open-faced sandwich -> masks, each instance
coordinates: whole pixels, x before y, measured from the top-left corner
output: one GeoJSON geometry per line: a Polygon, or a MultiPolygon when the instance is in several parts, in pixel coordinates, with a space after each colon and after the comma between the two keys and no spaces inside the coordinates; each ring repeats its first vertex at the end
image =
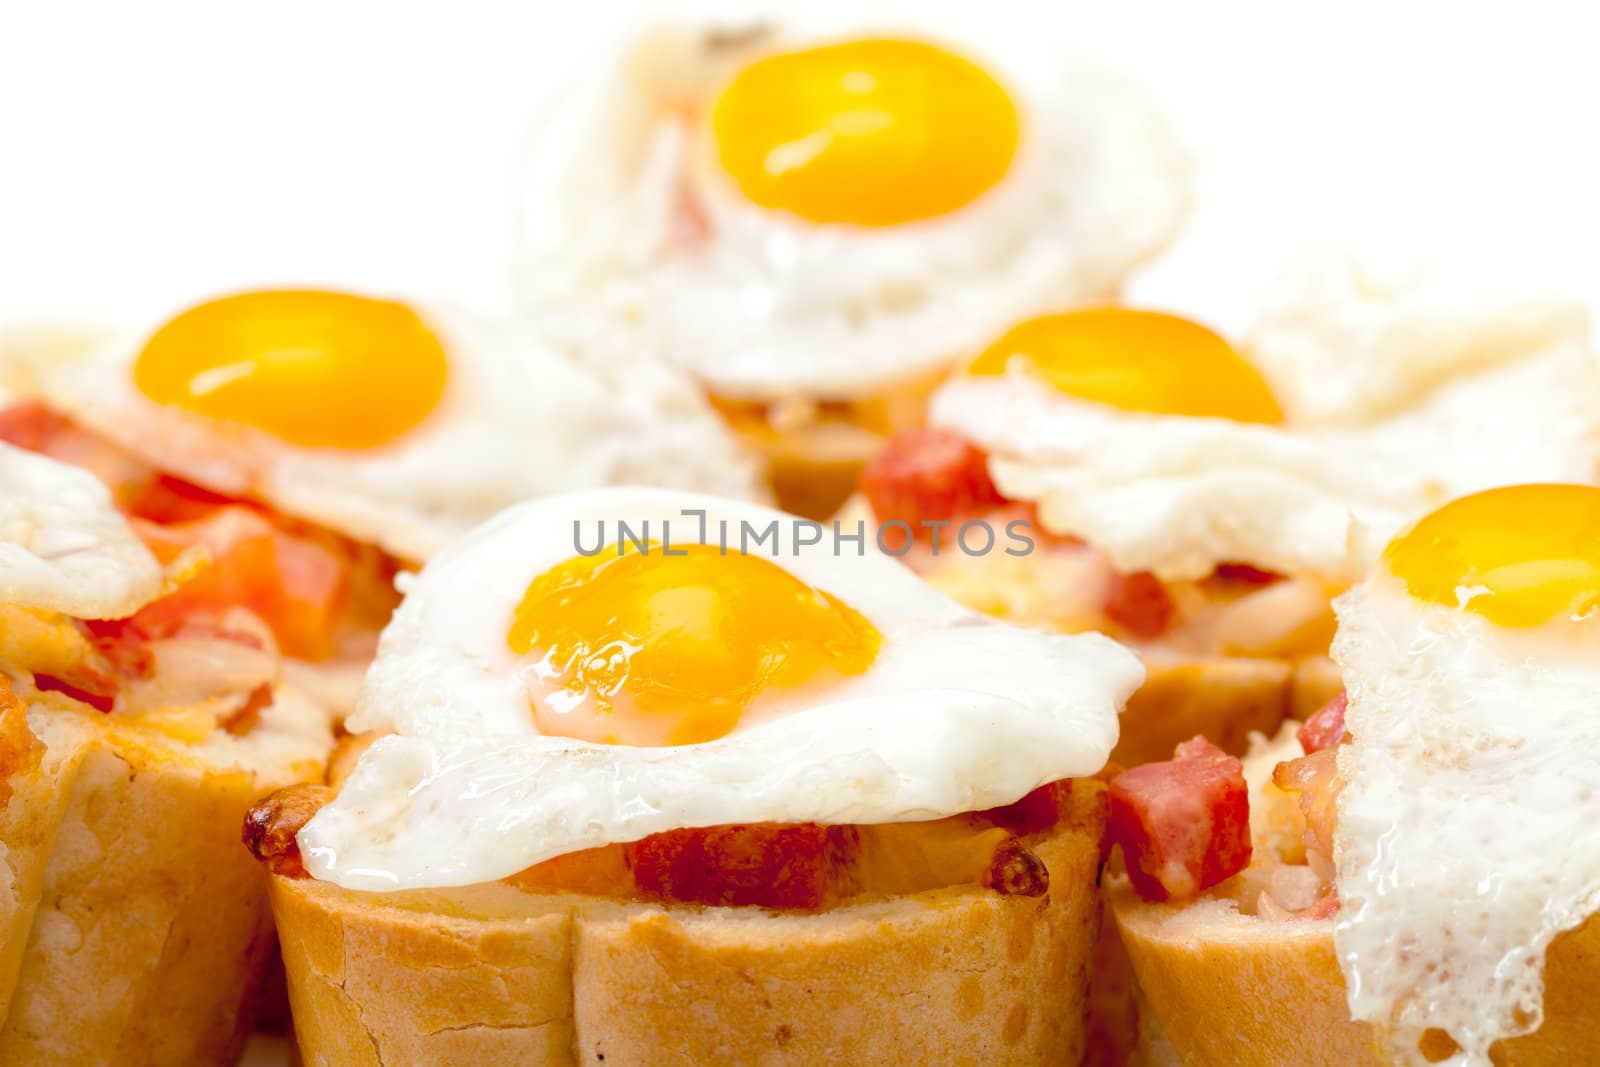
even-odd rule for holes
{"type": "Polygon", "coordinates": [[[0,443],[0,1064],[187,1065],[232,1062],[252,1024],[254,999],[273,943],[264,876],[237,840],[237,824],[253,799],[282,785],[319,779],[332,738],[326,713],[282,683],[277,645],[268,623],[240,603],[217,615],[168,613],[165,597],[204,561],[197,549],[163,566],[117,511],[105,486],[83,471],[0,443]],[[129,626],[130,617],[160,615],[167,624],[158,629],[129,626]]]}
{"type": "Polygon", "coordinates": [[[247,606],[270,627],[301,683],[331,707],[348,706],[396,599],[393,575],[508,505],[539,494],[610,484],[643,482],[761,497],[758,463],[741,449],[687,377],[634,351],[609,363],[592,353],[579,355],[527,329],[444,309],[317,289],[250,291],[202,303],[146,333],[111,338],[55,365],[30,363],[19,402],[0,410],[0,439],[85,467],[101,477],[146,542],[165,560],[203,545],[209,564],[185,583],[181,596],[140,614],[138,625],[161,625],[180,608],[247,606]]]}
{"type": "Polygon", "coordinates": [[[1298,729],[1257,747],[1241,777],[1237,763],[1198,764],[1194,752],[1128,772],[1111,782],[1113,836],[1123,847],[1130,882],[1113,892],[1114,913],[1142,991],[1147,1058],[1186,1065],[1560,1065],[1592,1062],[1600,1042],[1600,843],[1590,811],[1600,785],[1595,653],[1600,624],[1600,487],[1530,484],[1488,491],[1448,503],[1390,542],[1373,576],[1338,599],[1339,632],[1333,647],[1349,691],[1298,729]]]}
{"type": "Polygon", "coordinates": [[[1593,482],[1600,464],[1600,381],[1582,308],[1554,302],[1468,304],[1440,285],[1383,283],[1345,262],[1312,266],[1285,280],[1243,352],[1200,324],[1164,313],[1116,308],[1070,312],[1022,322],[999,338],[933,397],[930,429],[902,436],[869,468],[863,488],[877,519],[889,548],[956,600],[997,615],[1065,631],[1101,630],[1138,649],[1151,678],[1129,706],[1116,759],[1128,765],[1166,757],[1177,743],[1199,732],[1237,753],[1251,730],[1272,731],[1285,714],[1308,715],[1340,688],[1326,652],[1334,627],[1330,598],[1363,574],[1386,536],[1450,498],[1493,486],[1540,480],[1593,482]]]}
{"type": "Polygon", "coordinates": [[[1050,309],[1116,299],[1126,278],[1174,236],[1188,208],[1188,162],[1165,121],[1143,94],[1117,78],[1062,56],[1058,41],[1031,41],[1010,22],[969,18],[944,24],[925,7],[909,27],[817,16],[792,6],[775,24],[674,26],[639,35],[567,93],[534,144],[525,185],[523,296],[541,320],[574,305],[601,308],[614,321],[662,342],[665,356],[697,375],[736,429],[766,452],[781,505],[817,519],[831,515],[854,489],[862,466],[892,430],[919,423],[930,390],[953,363],[1015,322],[1050,309]]]}
{"type": "Polygon", "coordinates": [[[417,577],[384,637],[352,725],[380,734],[332,787],[281,791],[252,810],[244,836],[269,867],[300,1050],[308,1065],[428,1065],[930,1064],[958,1054],[988,1065],[1074,1063],[1083,1051],[1088,956],[1098,928],[1105,785],[1095,778],[1116,739],[1117,709],[1143,676],[1136,658],[1102,635],[1056,635],[1010,626],[958,607],[889,559],[818,541],[816,526],[764,508],[664,490],[613,490],[534,501],[510,510],[435,556],[417,577]]]}

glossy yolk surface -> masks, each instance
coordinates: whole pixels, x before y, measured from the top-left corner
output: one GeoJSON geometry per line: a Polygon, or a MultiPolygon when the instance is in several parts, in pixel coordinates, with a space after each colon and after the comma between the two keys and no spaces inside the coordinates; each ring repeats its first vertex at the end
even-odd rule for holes
{"type": "Polygon", "coordinates": [[[881,636],[868,620],[832,596],[809,585],[769,559],[732,552],[724,555],[713,545],[674,546],[669,556],[660,548],[573,558],[542,574],[528,586],[507,636],[513,653],[538,657],[531,671],[534,717],[542,733],[630,745],[681,745],[711,740],[729,733],[762,693],[864,673],[876,659],[881,636]]]}
{"type": "Polygon", "coordinates": [[[974,63],[929,44],[908,40],[867,38],[772,55],[751,63],[735,76],[712,105],[711,126],[721,165],[751,202],[813,222],[882,227],[929,219],[950,213],[974,200],[1005,177],[1017,149],[1020,125],[1017,109],[1004,88],[974,63]]]}
{"type": "Polygon", "coordinates": [[[1426,601],[1473,611],[1504,627],[1533,627],[1549,622],[1594,619],[1600,611],[1600,487],[1547,484],[1494,489],[1458,499],[1436,510],[1389,544],[1384,554],[1389,567],[1413,596],[1426,601]]]}
{"type": "Polygon", "coordinates": [[[444,395],[449,365],[443,344],[413,310],[403,304],[330,291],[280,290],[248,292],[210,301],[182,313],[155,332],[132,365],[135,385],[154,402],[181,407],[207,417],[247,425],[300,447],[359,450],[388,445],[427,419],[444,395]]]}
{"type": "Polygon", "coordinates": [[[1039,317],[1017,325],[981,354],[970,366],[969,374],[1002,375],[1013,359],[1025,359],[1043,379],[1066,395],[1130,411],[1194,417],[1219,417],[1241,422],[1273,424],[1283,421],[1280,408],[1263,376],[1224,339],[1206,327],[1181,317],[1159,312],[1119,308],[1098,308],[1039,317]]]}

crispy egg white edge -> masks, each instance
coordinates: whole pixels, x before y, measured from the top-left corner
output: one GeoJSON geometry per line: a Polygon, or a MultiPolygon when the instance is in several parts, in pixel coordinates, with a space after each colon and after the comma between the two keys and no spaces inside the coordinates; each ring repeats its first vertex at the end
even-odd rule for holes
{"type": "Polygon", "coordinates": [[[121,618],[131,614],[159,595],[164,571],[113,504],[108,490],[88,472],[6,444],[0,446],[0,603],[52,611],[83,619],[121,618]]]}
{"type": "MultiPolygon", "coordinates": [[[[282,511],[371,543],[403,559],[422,559],[508,505],[533,496],[602,484],[649,481],[763,499],[759,463],[734,437],[689,379],[642,352],[623,348],[580,356],[530,326],[502,322],[432,305],[415,307],[450,350],[450,378],[443,400],[426,421],[390,445],[367,451],[300,448],[260,431],[150,402],[133,384],[130,369],[145,335],[122,335],[87,359],[66,364],[45,378],[44,393],[51,403],[150,463],[215,491],[262,498],[282,511]]],[[[605,341],[608,335],[569,333],[571,341],[605,341]]]]}
{"type": "MultiPolygon", "coordinates": [[[[1066,396],[1038,378],[1020,359],[997,377],[957,376],[934,394],[929,423],[962,433],[991,454],[991,472],[1008,498],[1040,501],[1040,521],[1047,529],[1083,536],[1106,552],[1120,570],[1151,570],[1169,581],[1203,577],[1221,562],[1243,562],[1279,571],[1349,581],[1365,573],[1377,551],[1398,528],[1448,499],[1493,486],[1532,481],[1595,482],[1600,476],[1600,420],[1588,398],[1600,395],[1600,365],[1573,317],[1529,312],[1521,303],[1472,312],[1456,323],[1433,311],[1417,317],[1401,302],[1366,327],[1387,355],[1412,350],[1424,338],[1431,384],[1409,408],[1381,408],[1362,425],[1290,420],[1288,428],[1122,411],[1066,396]],[[1497,358],[1484,361],[1475,329],[1490,337],[1497,358]]],[[[1373,372],[1380,391],[1397,376],[1386,367],[1373,372]]],[[[1327,322],[1339,321],[1339,308],[1329,308],[1327,322]]]]}
{"type": "Polygon", "coordinates": [[[1439,265],[1403,269],[1342,254],[1309,254],[1284,268],[1265,293],[1245,348],[1246,354],[1268,380],[1287,417],[1294,425],[1360,425],[1398,413],[1454,378],[1524,359],[1528,353],[1589,342],[1589,312],[1579,301],[1519,294],[1514,279],[1461,277],[1439,265]]]}
{"type": "Polygon", "coordinates": [[[1101,635],[1060,636],[1006,626],[960,608],[892,561],[873,554],[834,556],[831,545],[796,547],[791,518],[773,510],[705,496],[644,489],[615,489],[531,502],[511,509],[434,558],[416,579],[384,638],[351,727],[395,731],[369,748],[338,797],[305,827],[299,839],[311,874],[350,888],[378,889],[469,884],[503,877],[556,855],[670,829],[758,821],[861,823],[929,819],[1011,802],[1046,781],[1097,772],[1117,739],[1117,711],[1144,677],[1136,656],[1101,635]],[[837,684],[817,703],[702,744],[664,748],[601,745],[537,734],[521,672],[527,668],[505,645],[513,613],[531,579],[574,555],[573,524],[621,518],[671,522],[673,544],[697,541],[698,520],[679,515],[685,507],[705,510],[715,544],[719,522],[779,523],[779,565],[856,608],[879,628],[885,643],[871,671],[837,684]]]}
{"type": "Polygon", "coordinates": [[[1391,1029],[1396,1049],[1412,1048],[1429,1027],[1447,1029],[1474,1062],[1485,1062],[1494,1041],[1538,1028],[1543,989],[1542,962],[1550,941],[1600,911],[1600,825],[1585,816],[1600,788],[1600,721],[1592,712],[1600,698],[1600,677],[1583,642],[1547,628],[1509,631],[1474,613],[1417,601],[1385,570],[1335,601],[1340,626],[1332,650],[1347,683],[1349,742],[1339,749],[1339,771],[1347,783],[1339,798],[1335,848],[1341,909],[1334,941],[1346,977],[1352,1017],[1391,1029]],[[1518,1004],[1532,1010],[1519,1021],[1518,1004]]]}
{"type": "MultiPolygon", "coordinates": [[[[702,94],[715,90],[680,68],[697,64],[698,35],[715,27],[664,27],[636,37],[595,74],[576,80],[530,141],[521,219],[520,289],[533,313],[545,317],[573,305],[594,305],[665,338],[668,353],[722,395],[753,401],[800,395],[847,399],[873,394],[935,372],[1032,314],[1112,297],[1128,273],[1167,245],[1188,213],[1190,158],[1151,99],[1125,79],[978,26],[940,34],[941,20],[907,15],[914,36],[948,37],[1009,85],[1023,112],[1024,137],[1010,175],[978,200],[945,218],[883,230],[809,223],[743,203],[731,180],[711,169],[679,127],[657,121],[659,86],[702,94]],[[734,242],[720,241],[695,259],[671,258],[670,225],[680,169],[694,174],[704,205],[734,242]],[[1065,171],[1089,191],[1065,190],[1051,183],[1065,171]],[[1062,220],[1041,233],[1042,209],[1062,220]],[[927,282],[930,263],[946,276],[927,282]]],[[[852,32],[894,32],[895,23],[866,24],[859,20],[821,20],[773,34],[771,43],[798,44],[852,32]]]]}

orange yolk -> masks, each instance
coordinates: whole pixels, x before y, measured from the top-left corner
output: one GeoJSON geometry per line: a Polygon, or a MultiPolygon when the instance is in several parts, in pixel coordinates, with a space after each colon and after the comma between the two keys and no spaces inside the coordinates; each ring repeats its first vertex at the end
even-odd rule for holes
{"type": "Polygon", "coordinates": [[[1474,611],[1504,627],[1530,627],[1557,621],[1577,621],[1596,617],[1600,609],[1600,488],[1577,485],[1543,484],[1493,489],[1459,499],[1436,510],[1389,544],[1384,555],[1390,570],[1403,581],[1411,595],[1429,602],[1474,611]]]}
{"type": "Polygon", "coordinates": [[[673,547],[671,556],[654,544],[648,551],[572,558],[532,581],[516,612],[507,640],[513,653],[540,657],[532,672],[534,717],[541,732],[598,742],[656,746],[698,743],[727,735],[762,693],[864,673],[876,658],[881,636],[868,620],[832,596],[805,583],[767,559],[700,545],[673,547]]]}
{"type": "Polygon", "coordinates": [[[1282,421],[1282,412],[1263,376],[1224,339],[1202,325],[1171,314],[1119,308],[1100,308],[1043,316],[1014,327],[979,356],[968,369],[972,375],[1001,375],[1015,357],[1026,360],[1037,374],[1064,394],[1130,411],[1194,417],[1215,417],[1250,423],[1276,424],[1282,421]]]}
{"type": "Polygon", "coordinates": [[[181,407],[207,417],[247,425],[299,447],[359,450],[388,445],[424,421],[442,399],[449,371],[445,347],[417,314],[404,304],[326,290],[253,291],[210,301],[182,313],[155,332],[132,365],[135,385],[152,401],[181,407]]]}
{"type": "Polygon", "coordinates": [[[863,39],[772,55],[752,63],[737,74],[714,103],[710,122],[721,164],[751,202],[814,222],[879,227],[935,218],[963,207],[1000,181],[1008,171],[1019,141],[1019,115],[1005,89],[974,63],[929,44],[909,40],[863,39]]]}

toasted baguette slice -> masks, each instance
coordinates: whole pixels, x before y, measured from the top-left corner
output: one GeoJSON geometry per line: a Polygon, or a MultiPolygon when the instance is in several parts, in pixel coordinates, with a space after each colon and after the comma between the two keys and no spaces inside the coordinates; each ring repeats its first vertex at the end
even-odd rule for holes
{"type": "Polygon", "coordinates": [[[9,796],[0,815],[0,1014],[0,1064],[181,1065],[232,1063],[251,1028],[252,1005],[272,941],[265,877],[237,837],[244,811],[264,790],[316,776],[328,742],[325,713],[284,690],[247,737],[220,734],[197,746],[177,743],[136,721],[73,707],[73,702],[43,694],[26,708],[37,763],[12,766],[4,778],[9,796]]]}
{"type": "Polygon", "coordinates": [[[1126,767],[1171,758],[1176,745],[1200,734],[1232,754],[1244,752],[1251,732],[1272,732],[1289,712],[1289,691],[1295,665],[1283,660],[1222,657],[1189,658],[1144,656],[1148,678],[1130,699],[1121,716],[1119,740],[1111,758],[1126,767]]]}
{"type": "MultiPolygon", "coordinates": [[[[1349,1019],[1344,981],[1333,949],[1333,921],[1273,921],[1241,914],[1232,902],[1217,897],[1186,905],[1154,905],[1141,902],[1124,883],[1109,889],[1113,912],[1139,982],[1146,1018],[1142,1027],[1145,1058],[1159,1064],[1163,1041],[1184,1067],[1267,1067],[1285,1064],[1344,1067],[1382,1064],[1370,1027],[1349,1019]]],[[[1592,920],[1554,940],[1545,960],[1545,1019],[1540,1031],[1496,1045],[1496,1064],[1539,1067],[1589,1062],[1600,1042],[1600,921],[1592,920]]]]}
{"type": "Polygon", "coordinates": [[[1050,889],[1044,897],[1011,897],[967,886],[850,904],[815,913],[624,903],[580,895],[531,895],[502,882],[451,890],[364,895],[311,879],[274,876],[272,893],[302,1057],[312,1067],[570,1065],[617,1067],[758,1063],[779,1066],[968,1063],[994,1067],[1077,1063],[1085,1048],[1083,1011],[1091,951],[1099,923],[1098,877],[1104,817],[1103,790],[1075,790],[1072,814],[1033,849],[1050,871],[1050,889]]]}
{"type": "MultiPolygon", "coordinates": [[[[1139,1008],[1139,1057],[1147,1065],[1178,1063],[1187,1067],[1277,1065],[1360,1067],[1385,1063],[1370,1027],[1349,1019],[1344,981],[1333,944],[1334,919],[1268,919],[1247,913],[1262,884],[1255,867],[1193,902],[1155,905],[1140,900],[1123,877],[1108,882],[1107,905],[1137,981],[1139,1008]]],[[[1600,921],[1593,921],[1556,939],[1546,955],[1545,1023],[1537,1033],[1496,1045],[1497,1064],[1536,1065],[1585,1062],[1600,1045],[1600,1016],[1592,1010],[1600,991],[1600,921]]],[[[1251,827],[1258,860],[1268,869],[1304,826],[1272,801],[1271,770],[1281,761],[1301,754],[1293,729],[1287,726],[1274,739],[1257,738],[1243,764],[1251,789],[1251,827]]],[[[1442,1035],[1423,1052],[1443,1060],[1454,1048],[1442,1035]]]]}

